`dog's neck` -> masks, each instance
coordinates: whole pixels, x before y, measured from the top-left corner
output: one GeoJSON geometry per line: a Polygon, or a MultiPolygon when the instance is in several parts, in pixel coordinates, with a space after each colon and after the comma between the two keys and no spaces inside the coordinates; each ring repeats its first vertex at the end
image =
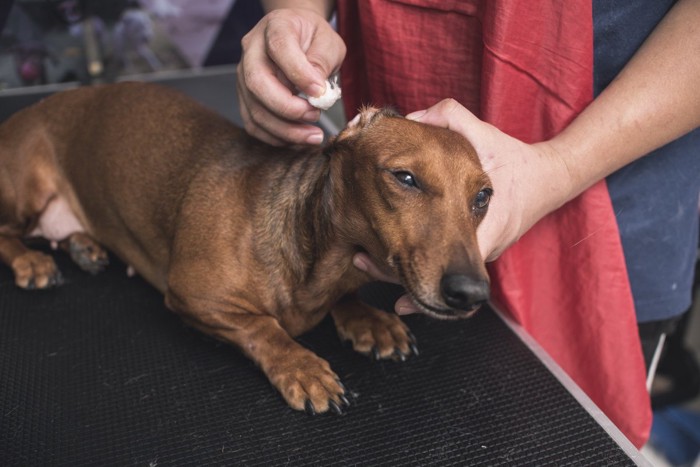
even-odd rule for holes
{"type": "MultiPolygon", "coordinates": [[[[353,283],[359,280],[366,281],[367,277],[352,266],[352,255],[361,250],[366,237],[373,237],[372,230],[365,218],[358,213],[348,188],[349,176],[344,173],[342,161],[332,159],[341,155],[315,152],[306,155],[291,157],[290,161],[272,182],[266,192],[265,208],[270,210],[264,228],[259,232],[261,242],[269,251],[262,254],[281,255],[284,273],[294,284],[303,285],[317,278],[317,272],[322,270],[327,274],[332,270],[338,277],[345,275],[354,277],[353,283]]],[[[280,265],[279,261],[270,258],[268,264],[280,265]]]]}

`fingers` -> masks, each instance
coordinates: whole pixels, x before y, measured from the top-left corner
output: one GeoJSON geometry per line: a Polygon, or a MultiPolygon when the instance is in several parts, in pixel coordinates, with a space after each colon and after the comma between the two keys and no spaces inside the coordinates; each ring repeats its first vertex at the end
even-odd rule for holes
{"type": "MultiPolygon", "coordinates": [[[[353,263],[355,267],[365,272],[373,278],[380,281],[399,284],[400,283],[397,278],[385,272],[377,267],[367,254],[363,253],[358,253],[353,258],[353,263]]],[[[395,304],[395,311],[401,315],[414,313],[419,311],[407,294],[401,297],[400,297],[395,304]]]]}
{"type": "Polygon", "coordinates": [[[493,184],[494,194],[488,213],[477,229],[477,239],[481,254],[486,262],[493,261],[522,234],[518,231],[520,223],[513,213],[518,214],[518,199],[523,195],[518,193],[515,173],[517,163],[527,148],[523,144],[504,134],[491,125],[478,119],[474,114],[453,99],[444,99],[428,109],[417,111],[406,116],[409,119],[450,129],[463,135],[469,140],[479,156],[483,169],[489,176],[493,184]]]}
{"type": "Polygon", "coordinates": [[[441,101],[427,109],[413,112],[407,115],[406,118],[424,123],[447,128],[463,134],[470,131],[470,127],[476,123],[485,123],[480,120],[471,112],[453,99],[449,98],[441,101]]]}
{"type": "Polygon", "coordinates": [[[301,120],[314,109],[306,100],[296,95],[298,93],[293,82],[286,79],[285,69],[279,68],[269,55],[264,40],[263,32],[257,32],[254,28],[243,40],[244,48],[243,55],[237,69],[238,79],[247,98],[254,98],[277,116],[290,120],[301,120]],[[250,36],[249,40],[244,40],[250,36]]]}
{"type": "Polygon", "coordinates": [[[484,171],[490,179],[494,192],[487,214],[477,229],[477,239],[482,256],[486,262],[495,260],[511,245],[544,216],[571,199],[570,188],[572,184],[566,164],[562,163],[561,157],[547,143],[527,144],[504,133],[492,125],[482,121],[453,99],[446,99],[429,108],[409,114],[407,118],[424,123],[440,126],[456,131],[468,139],[476,151],[484,171]]]}
{"type": "Polygon", "coordinates": [[[268,25],[265,29],[265,50],[267,55],[284,74],[287,79],[299,90],[311,96],[318,97],[325,91],[325,80],[339,67],[344,55],[344,45],[339,49],[334,38],[335,34],[324,19],[301,14],[291,14],[279,10],[270,14],[268,25]],[[342,50],[342,56],[337,56],[342,50]]]}
{"type": "Polygon", "coordinates": [[[319,120],[320,111],[297,95],[300,91],[316,97],[325,92],[325,81],[340,65],[345,55],[345,46],[340,38],[320,15],[307,10],[287,10],[274,11],[262,19],[242,40],[243,54],[237,69],[237,83],[240,109],[245,129],[252,135],[271,144],[320,144],[323,139],[322,129],[310,124],[319,120]]]}
{"type": "Polygon", "coordinates": [[[506,216],[499,210],[497,205],[496,209],[489,208],[491,212],[487,215],[477,229],[477,241],[483,260],[488,263],[496,260],[510,244],[517,239],[509,240],[502,240],[503,235],[503,224],[508,221],[501,219],[506,216]]]}
{"type": "Polygon", "coordinates": [[[297,96],[279,79],[272,63],[267,57],[259,54],[259,47],[252,49],[239,63],[237,71],[237,86],[240,110],[246,131],[253,136],[276,146],[292,143],[297,144],[321,144],[323,137],[322,129],[308,123],[319,120],[320,112],[303,99],[297,96]],[[262,101],[258,96],[263,96],[262,101]]]}
{"type": "Polygon", "coordinates": [[[398,279],[377,267],[367,254],[363,253],[358,253],[353,258],[353,263],[356,268],[366,273],[376,280],[398,284],[399,284],[398,279]]]}
{"type": "Polygon", "coordinates": [[[502,138],[512,139],[490,124],[481,120],[470,111],[454,99],[449,98],[441,101],[427,109],[414,112],[406,116],[406,118],[423,123],[443,127],[458,132],[469,140],[479,156],[484,170],[488,172],[492,170],[503,161],[495,157],[493,150],[502,138]]]}
{"type": "MultiPolygon", "coordinates": [[[[276,146],[282,146],[290,143],[299,144],[311,144],[316,145],[321,143],[323,139],[323,133],[321,129],[312,125],[288,120],[280,117],[269,110],[252,94],[245,89],[245,84],[240,78],[237,82],[241,117],[244,123],[244,127],[249,134],[263,141],[276,146]]],[[[301,120],[314,121],[320,117],[320,111],[312,108],[301,120]]],[[[304,100],[297,97],[293,99],[304,100]]]]}
{"type": "Polygon", "coordinates": [[[419,311],[418,309],[408,295],[404,295],[399,298],[395,304],[395,310],[397,314],[401,315],[405,315],[415,313],[419,311]]]}

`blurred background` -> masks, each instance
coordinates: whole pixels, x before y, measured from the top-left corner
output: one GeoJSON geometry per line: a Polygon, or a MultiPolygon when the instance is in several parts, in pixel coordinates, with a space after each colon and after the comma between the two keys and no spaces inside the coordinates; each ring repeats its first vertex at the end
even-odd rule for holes
{"type": "Polygon", "coordinates": [[[30,86],[72,82],[89,83],[97,81],[112,81],[120,77],[138,74],[189,69],[236,63],[240,55],[240,38],[263,15],[258,1],[212,0],[121,0],[106,1],[84,0],[16,0],[5,5],[6,12],[0,38],[0,90],[30,86]]]}

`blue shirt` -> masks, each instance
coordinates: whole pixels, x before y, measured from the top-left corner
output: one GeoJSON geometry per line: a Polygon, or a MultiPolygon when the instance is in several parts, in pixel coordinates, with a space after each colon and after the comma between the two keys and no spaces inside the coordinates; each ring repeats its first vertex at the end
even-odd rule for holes
{"type": "MultiPolygon", "coordinates": [[[[628,165],[607,178],[608,187],[619,228],[638,320],[644,322],[670,318],[685,312],[691,305],[693,279],[698,247],[698,202],[700,194],[700,130],[696,130],[628,165]]],[[[593,0],[594,30],[594,87],[596,96],[612,81],[675,2],[671,0],[593,0]]]]}

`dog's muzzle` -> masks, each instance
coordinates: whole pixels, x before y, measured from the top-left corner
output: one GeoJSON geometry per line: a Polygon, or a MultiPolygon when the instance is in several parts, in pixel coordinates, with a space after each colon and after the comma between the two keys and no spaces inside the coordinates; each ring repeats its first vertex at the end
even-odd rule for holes
{"type": "Polygon", "coordinates": [[[466,275],[452,274],[445,274],[440,281],[440,289],[441,295],[446,305],[455,310],[457,315],[461,311],[467,311],[476,310],[488,301],[490,294],[490,287],[488,282],[484,280],[476,280],[466,275]]]}

